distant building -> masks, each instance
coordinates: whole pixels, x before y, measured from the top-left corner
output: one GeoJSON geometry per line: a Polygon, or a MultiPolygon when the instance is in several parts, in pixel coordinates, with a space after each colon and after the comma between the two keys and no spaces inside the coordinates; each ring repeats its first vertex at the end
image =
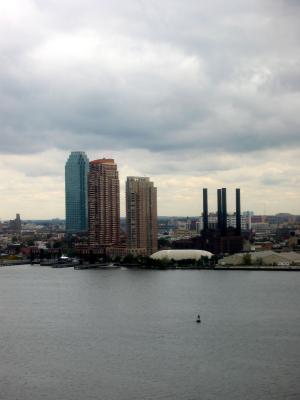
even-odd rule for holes
{"type": "Polygon", "coordinates": [[[250,216],[248,217],[254,216],[254,212],[252,211],[246,210],[248,211],[243,211],[242,215],[245,216],[250,216]]]}
{"type": "Polygon", "coordinates": [[[273,232],[270,224],[268,223],[262,222],[258,222],[256,223],[252,223],[252,230],[254,234],[256,239],[269,239],[273,234],[274,236],[275,232],[273,232]]]}
{"type": "Polygon", "coordinates": [[[120,205],[119,178],[116,164],[113,159],[104,159],[95,160],[90,162],[90,168],[88,178],[88,223],[89,245],[93,247],[101,247],[104,249],[107,247],[118,245],[120,241],[120,205]]]}
{"type": "Polygon", "coordinates": [[[9,224],[9,228],[12,232],[17,234],[21,234],[22,223],[21,222],[20,214],[16,214],[16,218],[15,219],[10,221],[9,224]]]}
{"type": "Polygon", "coordinates": [[[254,223],[264,223],[266,222],[266,218],[268,217],[261,215],[252,215],[251,217],[251,221],[252,225],[254,223]]]}
{"type": "Polygon", "coordinates": [[[75,233],[85,231],[87,230],[87,180],[89,168],[89,160],[84,152],[71,152],[65,166],[65,196],[66,218],[66,233],[75,233]]]}
{"type": "MultiPolygon", "coordinates": [[[[243,215],[245,214],[241,215],[241,230],[243,231],[247,231],[251,230],[251,217],[248,215],[243,215]]],[[[218,225],[218,214],[216,213],[209,213],[208,216],[208,227],[211,229],[216,229],[218,225]]],[[[229,227],[236,228],[236,215],[235,213],[233,214],[227,214],[227,226],[229,227]]],[[[203,216],[200,216],[198,221],[196,223],[196,229],[198,233],[201,233],[204,227],[203,220],[203,216]]]]}
{"type": "Polygon", "coordinates": [[[108,247],[106,250],[106,255],[113,259],[117,257],[123,258],[129,255],[136,257],[141,256],[146,256],[147,254],[147,249],[145,248],[130,248],[126,246],[122,247],[123,246],[111,246],[113,247],[108,247]]]}
{"type": "Polygon", "coordinates": [[[157,251],[157,189],[148,177],[128,177],[126,184],[126,206],[127,228],[127,244],[129,248],[146,248],[148,256],[157,251]]]}

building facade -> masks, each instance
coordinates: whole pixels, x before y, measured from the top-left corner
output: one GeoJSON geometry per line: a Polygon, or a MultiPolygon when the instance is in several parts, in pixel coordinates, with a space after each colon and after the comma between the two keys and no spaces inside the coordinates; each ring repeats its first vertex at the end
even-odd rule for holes
{"type": "Polygon", "coordinates": [[[88,178],[88,218],[89,240],[89,245],[93,247],[108,247],[118,245],[120,241],[120,200],[119,179],[117,167],[113,159],[104,159],[95,160],[90,162],[90,168],[88,178]]]}
{"type": "Polygon", "coordinates": [[[66,221],[66,233],[75,233],[85,231],[87,230],[88,215],[87,202],[87,182],[89,167],[89,160],[84,152],[71,152],[65,166],[65,199],[66,221]]]}
{"type": "Polygon", "coordinates": [[[146,252],[149,256],[157,251],[157,189],[148,177],[128,177],[126,183],[126,213],[127,235],[127,244],[129,248],[135,248],[146,249],[146,252]]]}
{"type": "Polygon", "coordinates": [[[14,220],[10,220],[9,225],[9,229],[13,232],[17,234],[21,234],[22,226],[22,224],[20,214],[16,214],[16,218],[14,220]]]}

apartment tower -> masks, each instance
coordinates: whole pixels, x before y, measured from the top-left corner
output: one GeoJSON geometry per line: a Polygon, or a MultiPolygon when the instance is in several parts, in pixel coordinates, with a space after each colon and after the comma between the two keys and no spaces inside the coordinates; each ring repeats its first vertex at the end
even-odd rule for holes
{"type": "Polygon", "coordinates": [[[142,248],[146,249],[147,254],[150,255],[157,251],[157,189],[148,177],[128,177],[126,184],[126,206],[127,228],[127,240],[129,248],[142,248]]]}
{"type": "Polygon", "coordinates": [[[65,166],[65,199],[66,221],[66,234],[74,233],[86,231],[88,226],[87,222],[88,218],[87,217],[88,213],[87,208],[87,182],[89,167],[89,160],[84,152],[76,151],[70,154],[65,166]]]}
{"type": "Polygon", "coordinates": [[[120,240],[120,205],[119,182],[117,167],[113,159],[103,159],[94,160],[90,162],[90,168],[88,178],[88,214],[89,236],[89,242],[90,246],[110,247],[119,244],[120,240]]]}

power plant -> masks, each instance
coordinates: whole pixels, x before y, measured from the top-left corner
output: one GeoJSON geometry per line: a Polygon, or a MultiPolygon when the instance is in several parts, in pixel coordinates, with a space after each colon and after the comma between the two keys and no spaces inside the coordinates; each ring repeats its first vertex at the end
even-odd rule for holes
{"type": "Polygon", "coordinates": [[[189,248],[205,250],[209,251],[214,254],[233,254],[242,251],[243,247],[243,238],[241,232],[241,210],[240,189],[236,188],[236,209],[235,214],[236,222],[235,227],[227,226],[227,192],[226,188],[217,189],[217,224],[210,226],[209,221],[208,192],[208,188],[203,188],[203,210],[202,214],[203,220],[203,227],[200,236],[196,236],[190,239],[176,241],[174,244],[176,248],[189,248]]]}
{"type": "MultiPolygon", "coordinates": [[[[218,218],[217,229],[220,230],[223,235],[225,235],[228,233],[227,220],[227,202],[226,187],[221,189],[217,189],[217,214],[218,218]]],[[[203,214],[202,212],[203,219],[203,232],[207,232],[209,230],[208,215],[208,193],[207,188],[203,188],[203,214]]],[[[238,187],[236,190],[236,210],[235,214],[236,218],[236,226],[235,230],[237,235],[241,235],[241,213],[240,194],[240,190],[238,187]]]]}
{"type": "Polygon", "coordinates": [[[215,254],[232,254],[241,251],[243,247],[243,238],[241,235],[241,214],[240,191],[239,187],[236,190],[236,210],[235,214],[236,220],[235,228],[227,226],[227,195],[226,188],[217,189],[217,214],[218,218],[216,227],[209,227],[208,218],[208,193],[207,188],[203,188],[203,229],[200,236],[193,239],[197,247],[206,250],[210,251],[215,254]]]}

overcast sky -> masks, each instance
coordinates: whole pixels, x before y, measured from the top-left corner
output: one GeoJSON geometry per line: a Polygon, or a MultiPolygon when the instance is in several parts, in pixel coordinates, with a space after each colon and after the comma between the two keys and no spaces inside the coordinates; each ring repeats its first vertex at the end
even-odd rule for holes
{"type": "Polygon", "coordinates": [[[89,158],[114,157],[118,165],[121,181],[121,211],[124,216],[124,191],[126,175],[150,176],[158,188],[158,215],[200,215],[202,206],[202,187],[208,187],[210,212],[216,209],[216,188],[228,187],[229,211],[234,209],[234,187],[241,187],[242,209],[269,214],[283,212],[300,213],[300,50],[300,0],[10,0],[0,2],[0,218],[9,219],[19,212],[23,218],[41,218],[64,217],[64,166],[70,150],[85,150],[89,158]]]}

